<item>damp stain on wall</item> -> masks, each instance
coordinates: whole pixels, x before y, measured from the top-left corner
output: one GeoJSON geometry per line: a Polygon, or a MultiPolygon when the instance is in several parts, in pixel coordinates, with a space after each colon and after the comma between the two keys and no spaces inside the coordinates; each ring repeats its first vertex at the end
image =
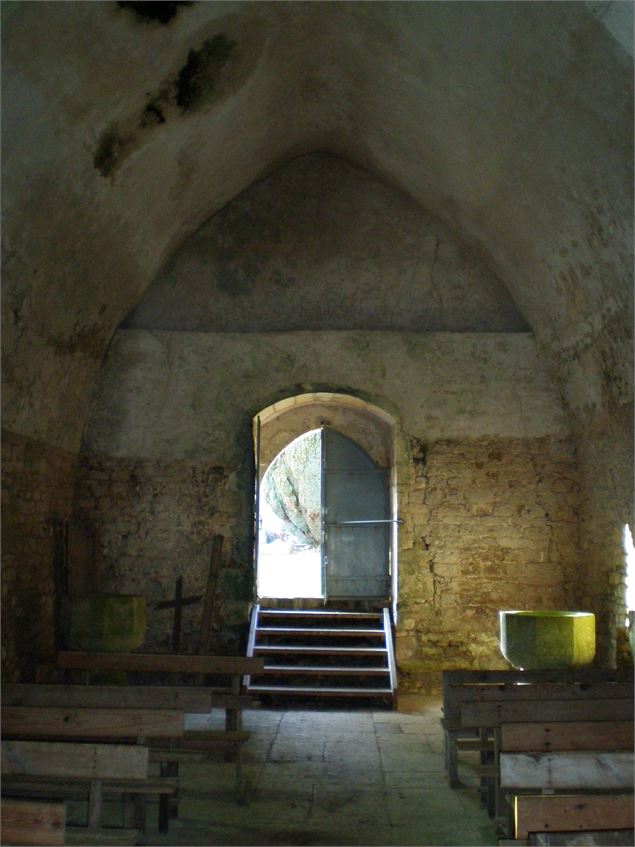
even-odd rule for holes
{"type": "Polygon", "coordinates": [[[176,16],[179,11],[180,7],[185,7],[193,5],[192,0],[163,0],[160,2],[153,2],[150,0],[144,0],[144,2],[128,2],[128,0],[118,0],[117,5],[120,9],[128,10],[132,13],[137,21],[144,23],[158,23],[162,25],[166,25],[176,16]]]}
{"type": "Polygon", "coordinates": [[[218,92],[222,71],[234,53],[236,46],[236,41],[231,40],[224,34],[217,34],[211,39],[205,41],[199,51],[191,50],[188,55],[187,61],[179,73],[176,82],[176,102],[182,112],[194,109],[213,99],[218,92]]]}
{"type": "MultiPolygon", "coordinates": [[[[200,47],[188,51],[185,61],[178,71],[169,75],[152,91],[145,93],[139,109],[128,118],[111,123],[100,133],[93,155],[93,166],[103,178],[112,178],[130,155],[141,147],[164,125],[215,103],[237,90],[244,82],[257,62],[263,40],[247,36],[245,40],[252,44],[239,51],[239,41],[220,31],[204,40],[200,47]]],[[[119,3],[120,7],[130,9],[147,21],[157,20],[164,25],[175,16],[180,3],[119,3]],[[175,7],[154,11],[150,7],[175,7]]]]}

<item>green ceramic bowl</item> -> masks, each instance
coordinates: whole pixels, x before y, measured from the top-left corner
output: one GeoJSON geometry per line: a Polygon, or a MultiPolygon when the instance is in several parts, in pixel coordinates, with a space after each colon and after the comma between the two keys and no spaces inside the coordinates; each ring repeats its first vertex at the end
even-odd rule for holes
{"type": "Polygon", "coordinates": [[[595,617],[593,613],[574,611],[523,611],[507,610],[499,612],[500,628],[500,648],[503,655],[513,667],[523,670],[556,669],[572,668],[586,665],[592,662],[595,654],[595,617]]]}
{"type": "Polygon", "coordinates": [[[92,594],[88,595],[68,595],[63,598],[62,608],[63,636],[66,649],[84,651],[126,652],[140,646],[145,641],[146,619],[146,609],[145,596],[141,595],[92,594]]]}

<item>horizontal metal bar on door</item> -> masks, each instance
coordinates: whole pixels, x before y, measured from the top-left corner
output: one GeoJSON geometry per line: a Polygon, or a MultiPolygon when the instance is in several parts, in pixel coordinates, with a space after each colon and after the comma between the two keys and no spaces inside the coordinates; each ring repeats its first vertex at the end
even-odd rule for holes
{"type": "Polygon", "coordinates": [[[399,518],[400,519],[386,519],[368,520],[346,521],[327,523],[327,526],[345,526],[364,525],[387,524],[392,524],[394,523],[401,524],[405,523],[403,519],[399,518]]]}

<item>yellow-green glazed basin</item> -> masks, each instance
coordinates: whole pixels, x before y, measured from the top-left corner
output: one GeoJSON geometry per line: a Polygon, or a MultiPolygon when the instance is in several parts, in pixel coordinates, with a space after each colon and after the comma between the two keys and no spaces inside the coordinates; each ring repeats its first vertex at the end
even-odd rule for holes
{"type": "Polygon", "coordinates": [[[595,617],[593,613],[576,611],[526,611],[507,610],[499,612],[500,628],[500,648],[503,655],[514,668],[525,670],[556,669],[573,668],[590,664],[595,656],[595,617]]]}
{"type": "Polygon", "coordinates": [[[146,621],[146,604],[144,595],[89,594],[90,595],[68,595],[63,598],[62,611],[63,638],[66,649],[81,651],[125,652],[140,646],[145,641],[146,621]]]}

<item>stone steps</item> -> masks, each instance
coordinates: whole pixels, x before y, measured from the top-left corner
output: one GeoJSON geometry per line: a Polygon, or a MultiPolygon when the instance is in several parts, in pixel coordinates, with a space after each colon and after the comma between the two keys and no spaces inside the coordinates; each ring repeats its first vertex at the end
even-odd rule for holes
{"type": "Polygon", "coordinates": [[[256,605],[253,611],[248,650],[248,656],[265,657],[265,672],[245,679],[247,693],[270,695],[277,699],[305,697],[340,697],[361,701],[382,700],[393,704],[396,685],[389,614],[385,611],[373,611],[294,609],[264,609],[256,605]]]}

